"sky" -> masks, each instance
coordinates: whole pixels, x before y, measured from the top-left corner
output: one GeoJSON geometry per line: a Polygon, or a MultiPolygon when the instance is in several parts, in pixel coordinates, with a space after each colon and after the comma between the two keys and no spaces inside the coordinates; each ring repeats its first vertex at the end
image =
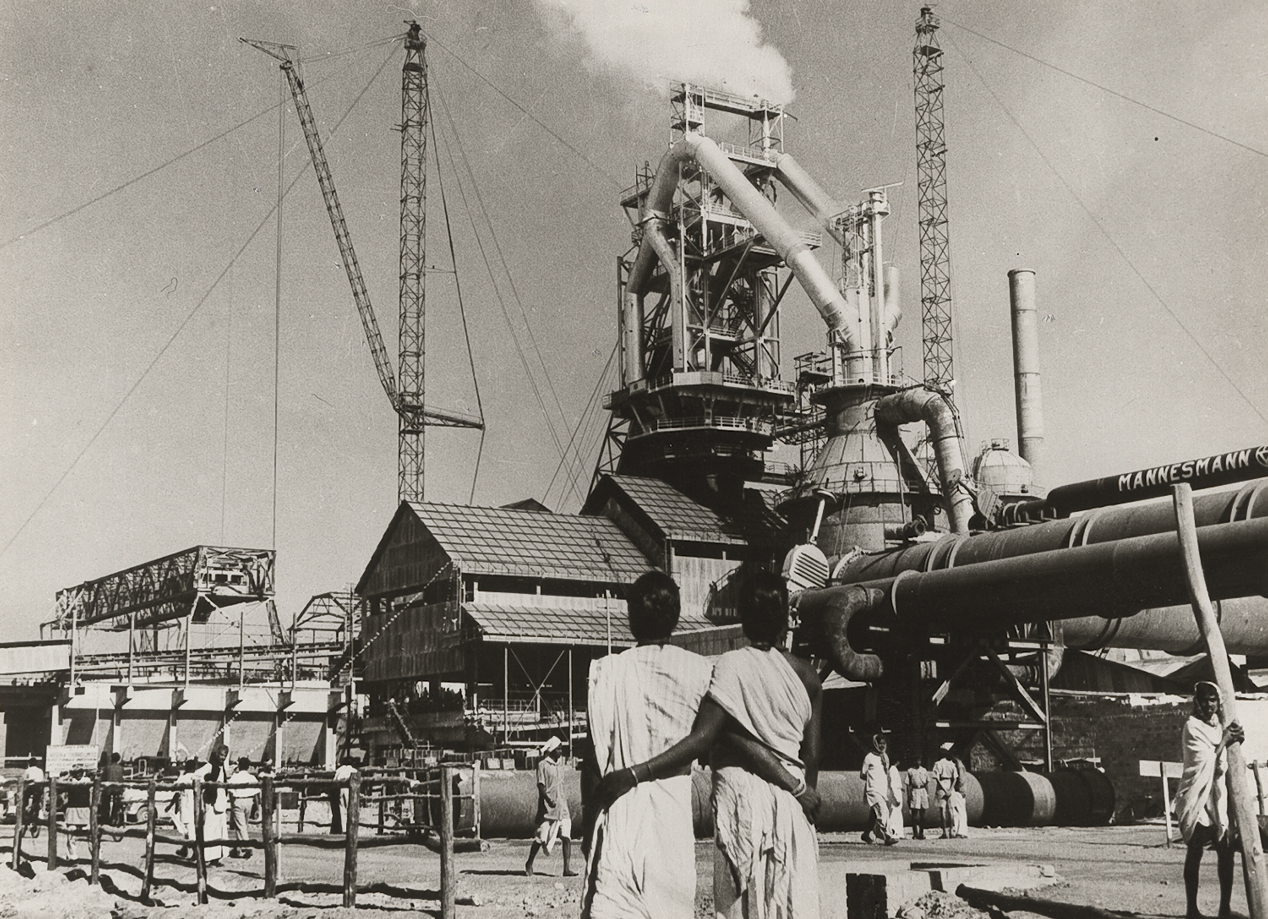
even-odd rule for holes
{"type": "MultiPolygon", "coordinates": [[[[284,620],[308,598],[358,580],[396,505],[396,423],[371,361],[305,147],[273,61],[237,40],[240,36],[299,45],[310,99],[387,348],[395,361],[401,45],[390,43],[416,18],[427,35],[437,164],[428,167],[427,404],[485,415],[488,432],[427,431],[427,500],[469,502],[495,506],[531,496],[562,512],[578,509],[596,459],[605,414],[591,405],[616,339],[615,266],[631,237],[618,197],[644,161],[657,162],[669,137],[668,79],[683,77],[789,99],[785,148],[841,202],[858,201],[864,188],[891,185],[885,247],[902,276],[901,367],[920,376],[919,279],[911,54],[918,4],[803,0],[599,3],[430,0],[194,3],[9,0],[0,6],[0,538],[0,632],[9,640],[35,638],[60,589],[199,544],[277,548],[277,601],[284,620]],[[287,192],[277,230],[278,155],[287,192]],[[459,310],[459,288],[474,360],[474,384],[459,310]]],[[[943,22],[956,388],[970,452],[994,436],[1015,441],[1006,273],[1016,267],[1037,271],[1047,487],[1268,442],[1268,261],[1264,254],[1268,99],[1263,92],[1268,16],[1258,3],[946,2],[936,8],[943,22]]],[[[807,299],[790,296],[783,307],[784,358],[823,348],[823,326],[807,299]]],[[[814,222],[793,204],[780,207],[803,230],[814,222]]]]}

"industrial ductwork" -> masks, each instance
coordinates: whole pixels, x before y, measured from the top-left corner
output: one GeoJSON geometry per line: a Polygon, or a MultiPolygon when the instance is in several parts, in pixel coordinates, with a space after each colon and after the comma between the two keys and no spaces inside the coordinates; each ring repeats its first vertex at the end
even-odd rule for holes
{"type": "MultiPolygon", "coordinates": [[[[846,353],[857,351],[857,333],[850,327],[844,298],[798,234],[711,139],[697,133],[686,133],[662,158],[642,210],[643,239],[627,280],[627,291],[642,298],[655,261],[663,258],[657,237],[664,239],[663,225],[667,220],[677,186],[679,168],[686,160],[693,160],[710,175],[731,201],[784,260],[846,353]]],[[[675,271],[674,261],[664,265],[671,274],[675,271]]]]}
{"type": "Polygon", "coordinates": [[[1015,402],[1019,456],[1032,466],[1038,481],[1038,470],[1041,465],[1044,439],[1041,384],[1038,354],[1038,324],[1035,297],[1035,272],[1027,269],[1017,269],[1009,272],[1010,310],[1013,345],[1015,402]]]}
{"type": "Polygon", "coordinates": [[[794,597],[796,611],[802,621],[813,624],[809,630],[809,637],[817,652],[833,662],[835,669],[848,680],[873,681],[881,677],[883,670],[881,658],[875,654],[858,652],[854,649],[848,634],[851,621],[859,614],[870,614],[877,618],[889,605],[884,591],[854,586],[802,591],[794,597]]]}
{"type": "Polygon", "coordinates": [[[905,423],[924,422],[929,430],[939,473],[940,483],[952,533],[967,536],[969,532],[969,523],[974,511],[973,498],[967,487],[961,445],[954,416],[947,400],[939,393],[926,389],[912,389],[886,396],[876,401],[875,418],[878,427],[896,428],[905,423]]]}

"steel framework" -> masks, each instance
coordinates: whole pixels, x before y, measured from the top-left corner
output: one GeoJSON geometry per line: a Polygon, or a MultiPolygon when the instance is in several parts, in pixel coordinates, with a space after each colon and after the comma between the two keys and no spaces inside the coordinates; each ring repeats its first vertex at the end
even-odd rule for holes
{"type": "Polygon", "coordinates": [[[426,139],[428,104],[425,44],[419,25],[412,22],[405,40],[405,60],[402,71],[401,158],[400,197],[399,358],[400,399],[403,411],[399,412],[398,499],[419,502],[424,501],[425,443],[426,424],[422,411],[425,401],[425,267],[426,139]]]}
{"type": "Polygon", "coordinates": [[[952,313],[948,211],[946,180],[946,148],[943,112],[943,53],[938,42],[939,19],[925,6],[916,25],[916,39],[913,56],[914,63],[917,146],[918,193],[924,381],[928,386],[946,388],[954,377],[952,343],[952,313]]]}

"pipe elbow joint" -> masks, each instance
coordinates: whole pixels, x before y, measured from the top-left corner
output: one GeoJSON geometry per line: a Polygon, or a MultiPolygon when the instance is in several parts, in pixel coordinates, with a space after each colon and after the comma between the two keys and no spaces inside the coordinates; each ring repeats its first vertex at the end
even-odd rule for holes
{"type": "Polygon", "coordinates": [[[849,635],[850,623],[858,614],[883,610],[887,603],[887,596],[883,590],[853,585],[803,591],[798,598],[798,611],[813,651],[825,657],[842,676],[852,680],[870,682],[878,680],[884,673],[883,660],[875,653],[859,651],[853,647],[849,635]]]}

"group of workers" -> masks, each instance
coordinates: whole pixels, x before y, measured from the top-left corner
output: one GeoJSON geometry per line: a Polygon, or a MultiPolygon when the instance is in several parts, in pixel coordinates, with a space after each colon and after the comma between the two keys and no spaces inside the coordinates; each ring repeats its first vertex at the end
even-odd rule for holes
{"type": "Polygon", "coordinates": [[[925,813],[929,806],[929,785],[933,783],[933,799],[938,808],[942,838],[967,838],[967,810],[964,792],[964,766],[953,754],[953,743],[944,744],[932,770],[926,769],[923,758],[904,772],[888,757],[888,741],[884,734],[878,733],[871,738],[872,748],[864,757],[860,773],[864,786],[865,801],[871,812],[869,825],[862,835],[863,843],[881,842],[892,846],[904,838],[904,801],[912,818],[914,839],[925,839],[925,813]]]}
{"type": "MultiPolygon", "coordinates": [[[[258,810],[260,785],[249,758],[241,757],[235,771],[229,772],[227,746],[221,744],[213,750],[204,764],[193,758],[186,760],[175,783],[178,787],[165,808],[178,834],[191,843],[196,837],[194,787],[195,778],[203,782],[203,835],[206,840],[232,840],[228,857],[246,859],[252,856],[252,848],[239,844],[250,839],[248,825],[252,812],[258,810]]],[[[92,774],[79,763],[62,775],[58,793],[59,827],[66,835],[66,854],[72,860],[77,857],[77,839],[85,833],[90,824],[92,774]]],[[[125,777],[120,754],[103,755],[97,771],[103,783],[97,821],[104,826],[122,826],[126,819],[123,793],[125,777]]],[[[46,773],[33,756],[23,774],[25,789],[22,805],[26,821],[34,822],[46,802],[46,773]]],[[[207,864],[218,864],[225,855],[223,845],[213,844],[204,847],[207,864]]],[[[189,858],[192,850],[187,845],[178,851],[177,858],[189,858]]],[[[261,768],[270,769],[267,761],[261,768]]]]}

